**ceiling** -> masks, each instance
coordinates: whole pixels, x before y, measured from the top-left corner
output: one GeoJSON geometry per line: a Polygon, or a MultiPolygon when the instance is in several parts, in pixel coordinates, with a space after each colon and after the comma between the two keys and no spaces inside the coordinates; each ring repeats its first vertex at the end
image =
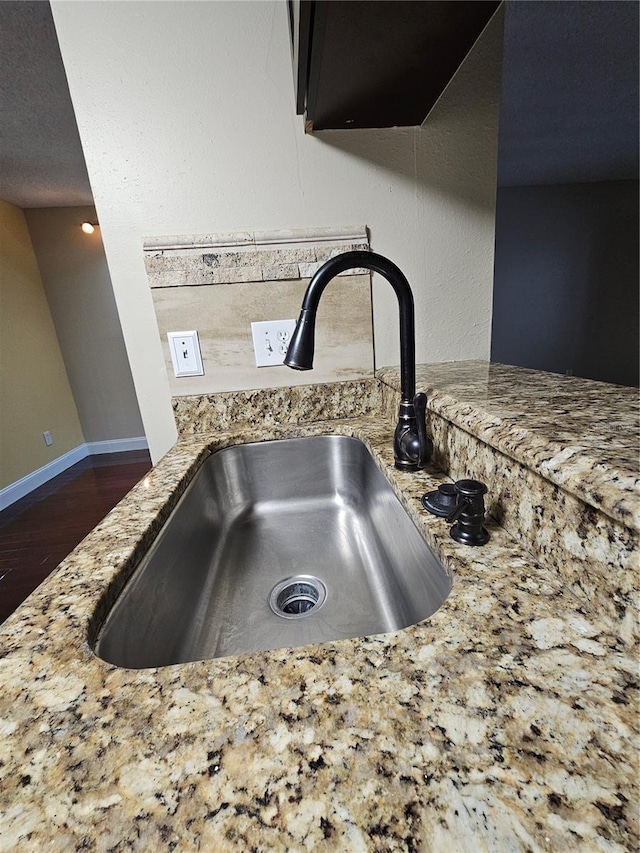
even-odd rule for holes
{"type": "Polygon", "coordinates": [[[93,199],[49,4],[40,0],[0,0],[0,174],[0,197],[22,208],[91,205],[93,199]]]}
{"type": "MultiPolygon", "coordinates": [[[[507,185],[615,180],[638,177],[638,3],[634,0],[509,0],[507,6],[499,149],[499,184],[507,185]]],[[[21,207],[71,206],[92,204],[92,195],[49,4],[46,0],[2,0],[0,10],[0,197],[21,207]]]]}

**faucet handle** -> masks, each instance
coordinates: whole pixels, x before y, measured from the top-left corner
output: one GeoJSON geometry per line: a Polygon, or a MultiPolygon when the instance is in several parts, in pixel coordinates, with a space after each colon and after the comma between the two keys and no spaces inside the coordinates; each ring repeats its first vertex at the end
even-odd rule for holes
{"type": "Polygon", "coordinates": [[[416,421],[418,444],[418,467],[423,468],[430,459],[433,451],[433,444],[426,431],[426,412],[427,398],[425,393],[417,393],[413,399],[413,403],[416,421]]]}
{"type": "Polygon", "coordinates": [[[421,503],[426,510],[436,516],[447,519],[451,524],[454,519],[449,519],[450,514],[458,509],[458,493],[453,483],[440,484],[437,489],[424,494],[421,499],[421,503]]]}

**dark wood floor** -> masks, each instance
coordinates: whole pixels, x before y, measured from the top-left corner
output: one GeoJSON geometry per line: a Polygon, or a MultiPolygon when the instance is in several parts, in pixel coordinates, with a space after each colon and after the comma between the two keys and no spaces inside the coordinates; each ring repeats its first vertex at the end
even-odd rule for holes
{"type": "Polygon", "coordinates": [[[133,451],[122,453],[97,455],[86,458],[0,513],[0,622],[4,621],[15,609],[53,570],[143,476],[152,467],[148,451],[133,451]]]}

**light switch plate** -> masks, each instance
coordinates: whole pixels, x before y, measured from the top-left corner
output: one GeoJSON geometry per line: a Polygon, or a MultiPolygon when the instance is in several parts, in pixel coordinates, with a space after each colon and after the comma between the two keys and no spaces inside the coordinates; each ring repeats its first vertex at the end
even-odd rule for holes
{"type": "Polygon", "coordinates": [[[251,323],[255,357],[257,367],[282,365],[296,324],[295,319],[287,320],[261,321],[251,323]]]}
{"type": "Polygon", "coordinates": [[[176,378],[191,376],[204,375],[203,366],[197,331],[182,331],[180,332],[168,332],[167,336],[174,372],[176,378]]]}

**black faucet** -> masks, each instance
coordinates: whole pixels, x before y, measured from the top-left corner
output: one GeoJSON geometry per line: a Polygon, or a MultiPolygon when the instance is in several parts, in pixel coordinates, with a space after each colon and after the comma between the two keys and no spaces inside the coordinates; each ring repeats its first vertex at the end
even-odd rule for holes
{"type": "Polygon", "coordinates": [[[308,370],[313,368],[315,322],[319,300],[327,284],[338,274],[351,268],[365,268],[380,274],[391,284],[398,298],[400,318],[401,381],[401,399],[394,437],[394,449],[395,467],[405,471],[414,471],[425,466],[431,456],[433,445],[426,432],[426,394],[415,394],[415,327],[413,295],[406,277],[394,263],[379,254],[366,251],[351,251],[339,255],[325,262],[311,279],[303,300],[302,309],[284,361],[290,367],[300,370],[308,370]]]}

